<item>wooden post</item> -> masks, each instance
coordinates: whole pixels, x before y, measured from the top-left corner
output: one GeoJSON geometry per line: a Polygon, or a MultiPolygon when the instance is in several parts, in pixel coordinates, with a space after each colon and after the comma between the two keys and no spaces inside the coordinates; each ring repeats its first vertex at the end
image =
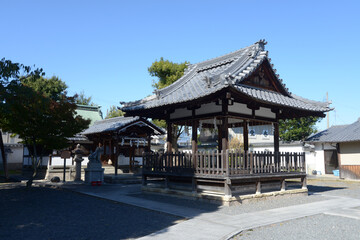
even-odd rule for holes
{"type": "Polygon", "coordinates": [[[172,128],[173,130],[172,126],[173,124],[168,121],[167,122],[167,152],[170,153],[172,152],[172,128]]]}
{"type": "MultiPolygon", "coordinates": [[[[198,147],[197,142],[197,126],[198,124],[196,120],[194,118],[192,121],[192,154],[193,166],[195,170],[197,166],[197,157],[196,155],[198,147]]],[[[191,110],[193,111],[193,118],[195,114],[195,110],[191,110]]]]}
{"type": "Polygon", "coordinates": [[[230,95],[230,93],[226,93],[226,98],[223,98],[222,101],[222,114],[223,116],[222,121],[222,125],[221,129],[222,133],[222,150],[225,151],[228,149],[228,98],[230,95]]]}
{"type": "Polygon", "coordinates": [[[249,149],[248,133],[248,124],[246,120],[244,120],[243,123],[243,136],[244,146],[244,150],[246,153],[249,149]]]}
{"type": "Polygon", "coordinates": [[[274,125],[274,152],[279,152],[279,124],[277,123],[272,124],[274,125]]]}
{"type": "Polygon", "coordinates": [[[116,152],[114,160],[115,161],[114,163],[115,171],[115,175],[119,174],[118,173],[118,165],[119,149],[119,138],[120,137],[116,136],[116,152]]]}
{"type": "Polygon", "coordinates": [[[218,151],[221,152],[222,150],[222,125],[218,125],[218,151]]]}
{"type": "Polygon", "coordinates": [[[147,141],[148,139],[147,148],[147,152],[151,152],[151,135],[149,135],[147,141]]]}

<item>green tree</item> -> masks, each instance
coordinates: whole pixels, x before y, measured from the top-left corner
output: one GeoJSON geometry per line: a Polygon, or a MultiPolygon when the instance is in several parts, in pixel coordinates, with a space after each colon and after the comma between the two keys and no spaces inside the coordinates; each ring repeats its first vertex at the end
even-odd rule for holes
{"type": "Polygon", "coordinates": [[[66,84],[59,79],[55,77],[49,79],[33,76],[17,81],[13,81],[8,84],[4,95],[4,103],[2,107],[3,113],[0,123],[2,129],[19,135],[19,136],[28,147],[31,155],[33,168],[33,174],[26,185],[30,187],[35,176],[42,159],[41,159],[45,152],[50,151],[54,149],[59,150],[68,146],[68,142],[67,138],[71,137],[87,128],[90,122],[76,115],[76,105],[74,97],[68,97],[66,94],[66,84]]]}
{"type": "MultiPolygon", "coordinates": [[[[4,117],[3,113],[4,111],[4,107],[6,104],[4,97],[7,89],[8,84],[12,82],[18,82],[22,79],[30,77],[35,76],[39,77],[44,75],[43,70],[38,68],[32,70],[32,67],[28,66],[18,63],[14,63],[10,60],[6,60],[4,57],[0,61],[0,113],[1,111],[0,117],[0,121],[4,117]]],[[[3,164],[5,179],[8,179],[7,163],[4,150],[4,145],[2,139],[2,132],[0,128],[0,146],[1,156],[3,160],[3,164]]]]}
{"type": "Polygon", "coordinates": [[[185,61],[184,63],[174,63],[168,60],[165,60],[162,58],[159,59],[161,60],[153,62],[151,66],[148,69],[148,71],[152,77],[157,77],[157,79],[152,81],[153,82],[152,86],[157,89],[160,89],[170,85],[183,76],[184,72],[184,71],[189,63],[189,62],[185,61]]]}
{"type": "MultiPolygon", "coordinates": [[[[158,77],[153,82],[152,86],[156,89],[161,89],[170,85],[176,81],[184,75],[184,71],[189,63],[186,61],[182,63],[174,63],[168,60],[165,60],[162,58],[159,59],[161,60],[153,62],[151,66],[148,69],[149,74],[153,77],[158,77]]],[[[184,128],[181,126],[173,125],[172,133],[173,137],[172,142],[177,143],[178,139],[182,133],[184,128]]],[[[166,122],[163,120],[155,120],[154,118],[153,123],[160,127],[166,128],[166,122]]],[[[177,144],[173,144],[175,152],[177,152],[178,148],[177,144]]]]}
{"type": "Polygon", "coordinates": [[[81,91],[81,92],[76,94],[75,96],[75,100],[76,104],[84,105],[95,106],[95,105],[92,101],[91,102],[92,98],[91,96],[87,97],[84,92],[85,91],[81,91]]]}
{"type": "Polygon", "coordinates": [[[60,100],[61,97],[65,94],[66,94],[67,85],[57,77],[54,76],[50,78],[39,77],[35,76],[30,76],[30,77],[22,79],[20,81],[22,85],[29,87],[35,91],[36,92],[40,93],[46,97],[50,98],[55,101],[60,100]]]}
{"type": "Polygon", "coordinates": [[[315,127],[316,123],[320,121],[320,117],[301,117],[303,118],[296,119],[292,119],[280,120],[279,123],[279,134],[280,139],[284,141],[295,141],[304,140],[310,135],[317,132],[316,128],[315,127]]]}
{"type": "Polygon", "coordinates": [[[124,112],[123,112],[115,106],[114,105],[109,108],[111,109],[108,109],[107,114],[105,118],[107,119],[117,117],[124,116],[124,112]]]}

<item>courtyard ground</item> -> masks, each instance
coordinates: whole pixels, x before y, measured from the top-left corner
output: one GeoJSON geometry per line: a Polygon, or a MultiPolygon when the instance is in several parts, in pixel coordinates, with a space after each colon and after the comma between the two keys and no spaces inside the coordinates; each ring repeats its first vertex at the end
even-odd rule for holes
{"type": "Polygon", "coordinates": [[[139,185],[127,185],[119,184],[96,187],[80,185],[65,185],[57,189],[45,187],[35,187],[29,190],[17,184],[0,184],[0,239],[129,239],[133,238],[152,239],[225,239],[229,238],[240,239],[360,239],[360,182],[332,181],[309,180],[308,187],[311,195],[285,198],[277,198],[229,207],[225,207],[207,202],[196,201],[161,195],[141,193],[139,185]]]}

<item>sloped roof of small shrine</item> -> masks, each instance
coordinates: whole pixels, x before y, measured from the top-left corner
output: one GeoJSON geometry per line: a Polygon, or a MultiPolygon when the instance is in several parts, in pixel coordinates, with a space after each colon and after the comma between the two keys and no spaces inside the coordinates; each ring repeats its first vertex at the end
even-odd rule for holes
{"type": "Polygon", "coordinates": [[[154,129],[154,134],[157,135],[164,134],[164,131],[145,119],[138,117],[113,117],[115,118],[106,119],[98,121],[97,121],[91,126],[83,132],[80,134],[84,135],[88,135],[107,132],[118,131],[125,127],[126,127],[132,124],[136,124],[140,126],[144,126],[145,125],[150,128],[154,129]]]}

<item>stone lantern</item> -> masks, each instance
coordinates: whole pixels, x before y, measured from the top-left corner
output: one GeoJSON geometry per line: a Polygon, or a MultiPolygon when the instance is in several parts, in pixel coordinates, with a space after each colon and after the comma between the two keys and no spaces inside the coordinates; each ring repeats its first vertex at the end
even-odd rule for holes
{"type": "Polygon", "coordinates": [[[76,173],[74,181],[81,181],[81,163],[84,159],[82,157],[84,153],[85,152],[81,149],[80,144],[77,144],[76,149],[74,149],[75,157],[74,161],[76,162],[76,173]]]}

